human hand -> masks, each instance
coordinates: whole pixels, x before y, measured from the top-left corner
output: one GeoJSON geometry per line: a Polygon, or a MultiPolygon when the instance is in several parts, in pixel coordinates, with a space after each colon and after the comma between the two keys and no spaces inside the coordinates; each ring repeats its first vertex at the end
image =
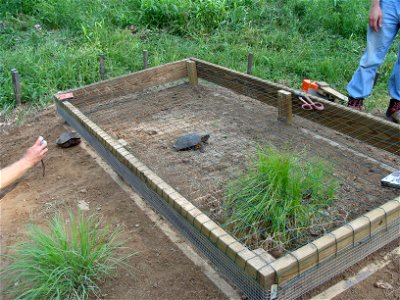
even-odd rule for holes
{"type": "Polygon", "coordinates": [[[23,158],[22,158],[28,168],[32,167],[37,163],[44,158],[47,152],[48,152],[47,143],[42,136],[39,136],[35,143],[29,148],[27,150],[23,158]]]}
{"type": "Polygon", "coordinates": [[[376,33],[382,26],[382,22],[383,18],[382,11],[378,1],[378,4],[373,5],[370,10],[368,21],[369,21],[369,25],[376,33]]]}

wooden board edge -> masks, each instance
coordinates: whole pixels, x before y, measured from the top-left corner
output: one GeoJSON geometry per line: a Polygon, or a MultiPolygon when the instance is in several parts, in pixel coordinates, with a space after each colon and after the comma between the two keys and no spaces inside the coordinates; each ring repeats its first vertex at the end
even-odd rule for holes
{"type": "MultiPolygon", "coordinates": [[[[341,227],[336,229],[330,233],[319,238],[292,252],[291,252],[271,263],[270,267],[275,271],[275,277],[272,283],[281,284],[287,282],[302,273],[324,261],[333,257],[341,251],[366,241],[374,235],[400,220],[400,197],[391,200],[341,227]],[[321,255],[325,250],[325,256],[321,255]]],[[[271,283],[270,277],[267,281],[271,283]]]]}
{"type": "MultiPolygon", "coordinates": [[[[357,111],[341,105],[316,96],[309,95],[309,97],[315,101],[321,102],[325,106],[325,110],[334,110],[336,115],[345,116],[348,121],[355,122],[358,126],[370,129],[361,132],[378,131],[384,133],[388,137],[384,140],[400,140],[400,135],[396,134],[400,129],[400,125],[394,123],[372,115],[357,111]]],[[[201,69],[202,65],[220,74],[217,78],[223,78],[226,73],[239,79],[234,84],[237,88],[235,92],[260,100],[256,97],[252,96],[251,88],[245,86],[241,86],[243,80],[250,80],[260,86],[265,86],[274,91],[274,95],[279,90],[284,90],[289,92],[293,95],[300,92],[296,90],[283,85],[262,79],[211,63],[195,58],[190,58],[199,65],[198,72],[198,77],[206,80],[210,80],[201,69]]],[[[366,138],[358,140],[368,143],[373,146],[400,156],[400,149],[394,145],[388,147],[386,141],[380,142],[380,136],[374,136],[373,139],[366,138]]],[[[293,114],[297,114],[307,119],[319,123],[323,126],[328,126],[316,118],[316,112],[306,113],[296,106],[293,106],[293,114]]],[[[336,122],[335,118],[330,118],[329,122],[331,127],[337,128],[342,124],[336,122]]],[[[278,108],[278,101],[273,101],[269,99],[266,103],[278,108]]],[[[356,139],[358,135],[351,135],[350,132],[341,132],[356,139]]],[[[211,79],[211,82],[221,85],[218,80],[214,81],[211,79]]],[[[229,85],[224,87],[230,89],[229,85]]]]}
{"type": "MultiPolygon", "coordinates": [[[[62,93],[74,93],[77,97],[69,102],[73,103],[76,102],[82,92],[87,90],[99,88],[104,87],[117,81],[120,81],[136,79],[143,77],[156,78],[158,77],[152,75],[171,68],[175,67],[179,70],[175,73],[171,73],[165,82],[163,84],[183,78],[187,77],[187,70],[186,63],[189,59],[183,59],[154,67],[126,74],[105,80],[93,83],[75,88],[57,92],[57,94],[62,93]]],[[[147,83],[145,87],[155,86],[161,84],[159,81],[155,80],[147,83]]],[[[141,89],[140,85],[136,90],[141,89]]]]}

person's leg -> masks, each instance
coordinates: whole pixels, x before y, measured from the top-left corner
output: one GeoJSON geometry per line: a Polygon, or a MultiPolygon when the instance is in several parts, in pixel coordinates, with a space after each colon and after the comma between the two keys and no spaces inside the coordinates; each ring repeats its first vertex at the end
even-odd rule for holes
{"type": "Polygon", "coordinates": [[[397,59],[394,65],[393,70],[391,76],[389,80],[389,94],[392,98],[397,100],[400,101],[400,43],[399,45],[397,59]]]}
{"type": "Polygon", "coordinates": [[[362,56],[359,65],[347,87],[347,90],[350,97],[356,99],[361,99],[365,98],[371,94],[377,70],[382,63],[399,29],[399,18],[396,12],[396,0],[382,0],[381,5],[383,16],[383,22],[382,27],[378,32],[374,32],[368,25],[367,42],[367,47],[362,56]]]}
{"type": "Polygon", "coordinates": [[[389,103],[386,113],[386,117],[391,120],[395,122],[400,123],[400,44],[399,46],[397,60],[396,60],[389,82],[389,93],[392,98],[389,103]]]}

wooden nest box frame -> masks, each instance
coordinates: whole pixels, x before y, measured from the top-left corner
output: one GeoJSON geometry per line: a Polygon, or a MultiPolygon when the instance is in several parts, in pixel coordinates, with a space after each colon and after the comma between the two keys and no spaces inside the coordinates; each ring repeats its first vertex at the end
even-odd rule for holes
{"type": "Polygon", "coordinates": [[[324,103],[325,111],[306,111],[301,109],[301,105],[293,100],[296,92],[290,88],[225,68],[194,58],[190,58],[130,74],[54,95],[58,113],[73,127],[99,152],[118,173],[162,214],[168,219],[212,261],[221,272],[228,277],[250,298],[284,299],[297,297],[316,287],[376,250],[400,236],[400,197],[393,199],[361,216],[345,225],[278,259],[274,259],[251,250],[234,238],[128,151],[125,147],[92,121],[79,110],[79,105],[88,101],[95,101],[99,97],[111,99],[185,78],[195,87],[200,79],[208,81],[263,102],[278,109],[278,119],[290,125],[294,116],[299,116],[362,141],[372,146],[386,151],[396,156],[400,156],[400,126],[370,115],[351,110],[335,103],[311,96],[312,100],[324,103]]]}

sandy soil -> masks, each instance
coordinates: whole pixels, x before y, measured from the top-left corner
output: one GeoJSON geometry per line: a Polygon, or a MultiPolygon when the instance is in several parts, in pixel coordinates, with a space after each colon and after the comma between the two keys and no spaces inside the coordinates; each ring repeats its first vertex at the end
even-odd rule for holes
{"type": "Polygon", "coordinates": [[[105,217],[105,220],[114,226],[123,227],[125,244],[140,254],[127,261],[132,267],[132,275],[122,270],[118,270],[112,279],[103,284],[102,292],[105,299],[225,299],[225,297],[205,275],[199,267],[195,266],[143,212],[119,186],[101,169],[93,158],[80,146],[67,149],[56,148],[54,141],[65,129],[65,123],[56,116],[54,106],[28,119],[26,124],[17,128],[2,127],[1,140],[1,166],[3,167],[21,157],[26,149],[34,142],[38,135],[43,135],[49,143],[49,153],[45,159],[46,173],[43,178],[40,164],[32,169],[12,187],[2,191],[0,203],[0,241],[2,254],[7,254],[9,250],[3,247],[13,245],[25,239],[26,225],[30,223],[44,226],[49,219],[53,217],[55,212],[65,212],[71,209],[76,209],[80,200],[89,204],[89,212],[97,213],[105,217]]]}

